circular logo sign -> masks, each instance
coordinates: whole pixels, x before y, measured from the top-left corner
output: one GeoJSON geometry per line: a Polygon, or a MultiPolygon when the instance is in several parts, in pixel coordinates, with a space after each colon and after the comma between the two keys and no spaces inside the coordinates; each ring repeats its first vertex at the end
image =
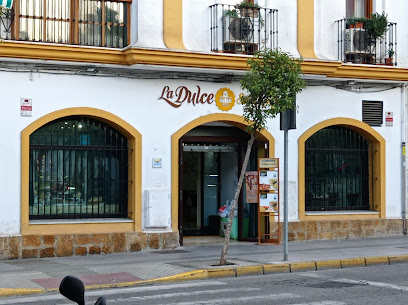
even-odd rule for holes
{"type": "Polygon", "coordinates": [[[219,109],[223,111],[227,111],[232,109],[235,103],[235,96],[233,92],[230,89],[226,88],[221,88],[221,89],[217,91],[215,98],[216,104],[219,109]]]}

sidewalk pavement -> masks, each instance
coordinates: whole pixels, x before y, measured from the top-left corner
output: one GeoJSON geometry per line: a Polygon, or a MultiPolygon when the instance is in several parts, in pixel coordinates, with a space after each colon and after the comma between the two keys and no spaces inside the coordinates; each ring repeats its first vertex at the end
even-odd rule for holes
{"type": "Polygon", "coordinates": [[[148,250],[140,252],[100,255],[0,261],[0,296],[5,296],[54,291],[58,289],[60,281],[67,275],[72,275],[80,278],[84,283],[87,289],[129,286],[150,283],[202,279],[220,277],[231,277],[249,275],[258,275],[276,273],[368,266],[382,264],[390,264],[408,262],[408,236],[393,236],[389,237],[339,240],[318,240],[289,243],[288,261],[283,261],[283,245],[269,244],[258,245],[250,242],[236,242],[231,240],[228,255],[228,262],[233,264],[224,267],[214,266],[219,262],[223,239],[213,240],[211,245],[195,245],[193,241],[200,241],[199,238],[185,238],[185,246],[169,250],[148,250]]]}

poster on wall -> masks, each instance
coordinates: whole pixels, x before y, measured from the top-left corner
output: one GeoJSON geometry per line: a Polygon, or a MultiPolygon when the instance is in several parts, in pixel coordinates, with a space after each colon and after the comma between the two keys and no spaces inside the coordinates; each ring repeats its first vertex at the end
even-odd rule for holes
{"type": "Polygon", "coordinates": [[[277,212],[278,210],[278,194],[274,193],[263,193],[265,194],[260,194],[260,200],[259,200],[261,208],[262,207],[264,207],[266,213],[267,212],[277,212]]]}
{"type": "Polygon", "coordinates": [[[245,172],[246,192],[246,202],[249,203],[258,203],[258,172],[256,171],[245,172]]]}
{"type": "Polygon", "coordinates": [[[277,191],[278,189],[278,171],[260,171],[259,174],[259,189],[265,191],[269,191],[269,190],[273,191],[277,191]]]}

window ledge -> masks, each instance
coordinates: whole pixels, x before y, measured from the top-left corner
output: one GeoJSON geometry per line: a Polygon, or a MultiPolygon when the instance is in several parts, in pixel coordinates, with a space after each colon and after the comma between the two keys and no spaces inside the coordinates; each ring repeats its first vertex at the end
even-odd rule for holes
{"type": "Polygon", "coordinates": [[[356,210],[353,210],[349,211],[325,211],[319,212],[321,211],[311,212],[305,212],[305,216],[321,216],[340,215],[378,215],[381,213],[379,212],[374,211],[356,210]]]}
{"type": "Polygon", "coordinates": [[[89,224],[102,223],[131,223],[135,222],[131,219],[123,218],[99,218],[95,219],[67,219],[45,220],[30,220],[29,223],[31,225],[36,225],[53,224],[51,225],[60,224],[84,224],[91,223],[89,224]]]}

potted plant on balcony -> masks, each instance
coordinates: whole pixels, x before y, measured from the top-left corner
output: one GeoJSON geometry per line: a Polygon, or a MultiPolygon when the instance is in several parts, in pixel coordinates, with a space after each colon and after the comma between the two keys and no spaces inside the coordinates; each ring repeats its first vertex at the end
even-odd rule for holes
{"type": "Polygon", "coordinates": [[[388,25],[388,21],[387,16],[384,12],[382,14],[376,13],[371,14],[370,18],[368,19],[367,20],[365,24],[365,28],[370,38],[371,45],[375,43],[377,39],[382,38],[383,38],[387,30],[388,25]]]}
{"type": "Polygon", "coordinates": [[[230,10],[232,9],[226,9],[228,10],[224,10],[223,17],[237,18],[239,17],[238,12],[238,11],[234,9],[230,10]]]}
{"type": "Polygon", "coordinates": [[[385,64],[391,66],[393,66],[393,57],[395,53],[395,52],[391,47],[387,52],[388,56],[389,57],[385,58],[385,64]]]}
{"type": "Polygon", "coordinates": [[[347,24],[349,27],[350,28],[364,28],[364,25],[367,20],[367,18],[363,17],[352,17],[347,20],[347,24]]]}
{"type": "Polygon", "coordinates": [[[370,50],[370,57],[371,61],[368,63],[376,63],[376,49],[378,40],[384,37],[388,27],[388,22],[387,15],[383,12],[382,14],[376,13],[371,14],[370,18],[365,22],[364,27],[367,33],[366,38],[366,43],[370,50]]]}
{"type": "Polygon", "coordinates": [[[257,18],[259,15],[260,7],[258,4],[251,2],[246,1],[242,1],[242,2],[235,5],[235,8],[240,10],[240,13],[242,17],[250,17],[257,18]]]}
{"type": "Polygon", "coordinates": [[[224,42],[223,50],[227,52],[252,54],[257,52],[260,48],[259,46],[261,29],[266,25],[260,13],[260,5],[244,1],[237,4],[232,8],[223,11],[223,36],[224,42]]]}

